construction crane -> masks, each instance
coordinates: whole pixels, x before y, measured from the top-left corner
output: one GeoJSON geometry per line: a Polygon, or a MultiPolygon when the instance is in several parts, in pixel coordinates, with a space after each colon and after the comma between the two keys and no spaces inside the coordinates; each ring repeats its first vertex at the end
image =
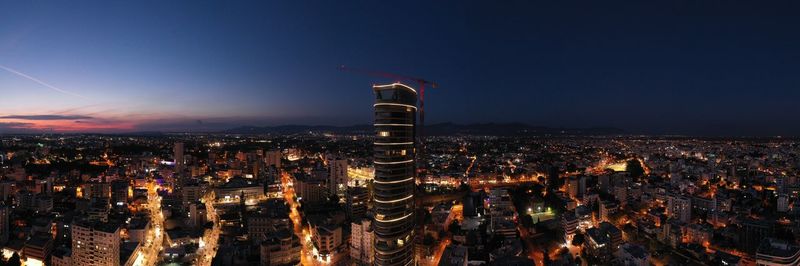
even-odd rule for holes
{"type": "Polygon", "coordinates": [[[420,134],[422,139],[424,131],[424,99],[425,87],[435,88],[438,86],[437,83],[420,78],[412,77],[401,75],[380,71],[361,69],[351,68],[343,65],[339,68],[344,71],[355,72],[378,77],[382,77],[398,81],[405,81],[417,83],[419,91],[420,111],[420,134]]]}
{"type": "MultiPolygon", "coordinates": [[[[370,70],[366,69],[351,68],[341,64],[340,70],[345,71],[359,73],[371,76],[387,78],[388,79],[392,79],[399,82],[402,81],[417,83],[419,92],[418,96],[420,102],[419,111],[420,125],[418,129],[419,131],[419,141],[422,147],[424,147],[424,127],[425,125],[424,120],[425,116],[424,103],[424,95],[426,87],[434,88],[438,87],[437,83],[421,78],[419,78],[402,75],[381,71],[370,70]]],[[[419,151],[424,152],[424,148],[419,151]]]]}

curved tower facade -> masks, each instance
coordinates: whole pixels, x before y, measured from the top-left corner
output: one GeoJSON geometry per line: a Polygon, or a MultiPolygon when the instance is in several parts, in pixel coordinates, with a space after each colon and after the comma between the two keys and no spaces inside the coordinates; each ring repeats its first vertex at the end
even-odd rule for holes
{"type": "Polygon", "coordinates": [[[376,95],[375,110],[375,122],[374,126],[376,134],[373,147],[374,153],[375,175],[373,186],[373,206],[375,214],[375,242],[373,246],[375,253],[375,265],[394,266],[403,266],[414,265],[414,257],[413,238],[415,202],[414,196],[416,171],[415,166],[415,131],[417,92],[409,86],[399,83],[372,86],[376,95]]]}

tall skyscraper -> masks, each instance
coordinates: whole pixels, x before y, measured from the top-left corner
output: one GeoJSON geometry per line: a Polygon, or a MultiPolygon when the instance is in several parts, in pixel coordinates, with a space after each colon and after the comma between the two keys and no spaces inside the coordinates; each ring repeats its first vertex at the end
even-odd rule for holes
{"type": "Polygon", "coordinates": [[[174,153],[175,167],[177,171],[182,171],[184,166],[185,161],[184,160],[184,143],[182,142],[176,142],[174,145],[174,153]]]}
{"type": "Polygon", "coordinates": [[[375,221],[374,225],[375,239],[373,248],[375,252],[374,261],[375,265],[405,266],[414,264],[413,243],[414,215],[415,207],[414,196],[416,171],[415,160],[415,131],[417,92],[409,86],[399,83],[372,86],[376,95],[375,110],[375,125],[376,137],[374,141],[374,153],[375,175],[373,188],[374,192],[373,204],[375,213],[375,221]]]}

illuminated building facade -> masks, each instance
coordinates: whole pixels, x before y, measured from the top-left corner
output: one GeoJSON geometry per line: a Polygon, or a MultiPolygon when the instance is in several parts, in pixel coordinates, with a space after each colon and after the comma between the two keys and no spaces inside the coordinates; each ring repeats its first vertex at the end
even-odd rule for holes
{"type": "Polygon", "coordinates": [[[103,223],[97,223],[81,221],[77,222],[72,225],[72,264],[74,265],[120,266],[120,227],[113,224],[103,223]]]}
{"type": "Polygon", "coordinates": [[[375,125],[376,137],[374,141],[374,153],[375,175],[373,188],[374,192],[373,204],[375,213],[375,222],[374,226],[375,240],[373,248],[375,252],[374,261],[375,265],[414,265],[413,242],[414,215],[415,205],[414,200],[415,178],[415,131],[417,92],[409,86],[399,83],[392,84],[372,86],[376,95],[375,110],[375,125]]]}
{"type": "Polygon", "coordinates": [[[372,265],[374,261],[373,244],[374,233],[369,219],[362,219],[351,223],[350,257],[355,265],[372,265]]]}

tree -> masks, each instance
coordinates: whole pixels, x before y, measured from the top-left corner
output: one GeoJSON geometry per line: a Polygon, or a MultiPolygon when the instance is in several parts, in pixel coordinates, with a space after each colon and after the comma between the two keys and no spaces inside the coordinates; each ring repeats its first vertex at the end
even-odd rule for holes
{"type": "Polygon", "coordinates": [[[549,252],[547,248],[545,248],[543,252],[543,265],[547,266],[552,264],[552,262],[549,256],[549,252]]]}
{"type": "Polygon", "coordinates": [[[585,236],[581,233],[576,233],[575,236],[574,236],[571,244],[574,246],[581,246],[585,241],[585,236]]]}
{"type": "Polygon", "coordinates": [[[448,229],[451,234],[458,234],[459,231],[460,233],[460,226],[458,222],[459,221],[454,221],[449,225],[448,229]]]}
{"type": "Polygon", "coordinates": [[[502,246],[504,242],[504,237],[500,235],[493,235],[486,244],[486,250],[494,250],[502,246]]]}
{"type": "Polygon", "coordinates": [[[633,177],[639,177],[643,176],[644,172],[644,170],[639,160],[635,159],[630,159],[626,164],[626,171],[633,177]]]}
{"type": "Polygon", "coordinates": [[[15,252],[9,259],[7,264],[5,265],[14,266],[21,266],[21,260],[19,254],[15,252]]]}
{"type": "Polygon", "coordinates": [[[524,227],[529,228],[533,227],[534,225],[534,223],[532,218],[530,215],[524,214],[526,215],[522,215],[520,221],[524,227]]]}
{"type": "Polygon", "coordinates": [[[555,166],[551,166],[548,168],[547,179],[548,190],[552,190],[550,191],[557,190],[562,186],[562,181],[560,177],[559,176],[559,168],[555,166]]]}
{"type": "Polygon", "coordinates": [[[426,246],[432,246],[435,241],[434,237],[432,235],[428,234],[426,234],[423,240],[423,244],[426,246]]]}
{"type": "Polygon", "coordinates": [[[424,220],[425,224],[431,224],[433,222],[431,213],[426,209],[424,209],[424,220]]]}

